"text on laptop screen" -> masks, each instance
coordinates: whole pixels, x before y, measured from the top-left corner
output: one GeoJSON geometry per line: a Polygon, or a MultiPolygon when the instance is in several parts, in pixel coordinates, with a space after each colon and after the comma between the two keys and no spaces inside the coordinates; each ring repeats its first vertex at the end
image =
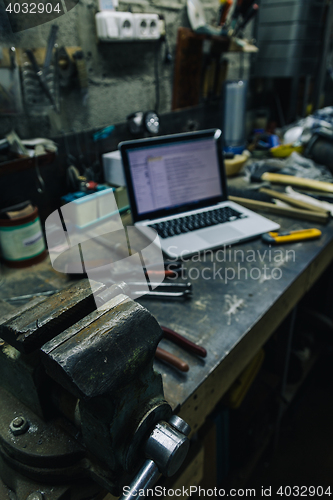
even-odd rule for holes
{"type": "Polygon", "coordinates": [[[128,151],[130,170],[138,213],[140,215],[162,209],[167,209],[215,197],[221,196],[222,192],[218,158],[214,139],[208,138],[182,142],[138,148],[128,151]]]}

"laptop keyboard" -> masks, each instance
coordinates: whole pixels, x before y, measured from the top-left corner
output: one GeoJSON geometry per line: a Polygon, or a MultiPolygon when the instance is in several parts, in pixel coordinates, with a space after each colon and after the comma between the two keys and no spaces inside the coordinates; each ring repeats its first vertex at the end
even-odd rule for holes
{"type": "Polygon", "coordinates": [[[148,225],[156,230],[161,238],[166,238],[197,230],[203,228],[247,217],[246,215],[237,211],[230,207],[223,207],[221,208],[182,217],[148,225]]]}

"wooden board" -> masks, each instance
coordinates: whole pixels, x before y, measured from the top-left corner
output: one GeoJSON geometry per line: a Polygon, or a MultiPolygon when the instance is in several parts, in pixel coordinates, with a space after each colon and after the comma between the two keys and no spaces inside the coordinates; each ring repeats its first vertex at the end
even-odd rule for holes
{"type": "Polygon", "coordinates": [[[202,65],[202,49],[204,37],[196,34],[187,28],[180,27],[178,30],[174,74],[172,110],[198,105],[200,96],[201,71],[202,65]]]}
{"type": "Polygon", "coordinates": [[[178,30],[175,63],[173,91],[172,110],[198,105],[202,97],[207,97],[210,92],[217,97],[220,93],[222,82],[226,75],[226,64],[220,62],[221,54],[227,51],[229,46],[230,40],[226,37],[213,36],[197,34],[188,28],[180,27],[178,30]],[[205,40],[209,40],[210,45],[209,54],[203,56],[203,45],[205,40]]]}

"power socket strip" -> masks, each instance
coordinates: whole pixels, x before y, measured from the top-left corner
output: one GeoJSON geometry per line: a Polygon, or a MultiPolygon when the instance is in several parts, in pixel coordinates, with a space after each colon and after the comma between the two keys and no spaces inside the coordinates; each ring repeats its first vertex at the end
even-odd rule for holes
{"type": "Polygon", "coordinates": [[[146,13],[134,14],[129,12],[109,11],[105,11],[96,13],[96,26],[98,38],[102,41],[127,40],[155,40],[161,37],[159,18],[158,14],[150,14],[146,13]]]}

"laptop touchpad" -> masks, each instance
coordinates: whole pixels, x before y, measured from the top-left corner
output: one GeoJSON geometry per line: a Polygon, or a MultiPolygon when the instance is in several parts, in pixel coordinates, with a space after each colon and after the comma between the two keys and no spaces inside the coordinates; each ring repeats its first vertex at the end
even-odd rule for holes
{"type": "Polygon", "coordinates": [[[207,242],[212,245],[220,243],[221,241],[225,241],[234,240],[238,239],[244,235],[244,233],[233,228],[229,227],[218,228],[218,230],[215,228],[205,230],[204,234],[200,235],[207,242]]]}

